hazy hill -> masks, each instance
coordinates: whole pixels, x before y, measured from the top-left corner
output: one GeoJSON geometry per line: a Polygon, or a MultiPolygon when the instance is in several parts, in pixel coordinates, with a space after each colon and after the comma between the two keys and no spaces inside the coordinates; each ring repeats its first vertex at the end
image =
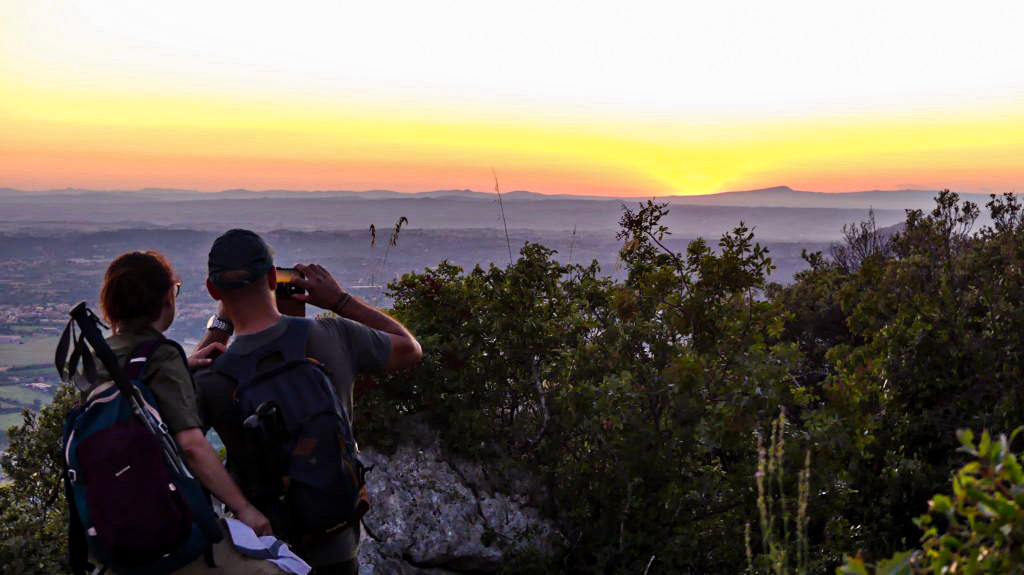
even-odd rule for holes
{"type": "MultiPolygon", "coordinates": [[[[138,190],[90,190],[73,188],[38,191],[26,191],[0,187],[0,197],[5,200],[38,201],[50,197],[68,198],[73,197],[101,198],[126,202],[147,201],[216,200],[241,199],[362,199],[367,200],[432,198],[495,201],[497,197],[493,192],[481,192],[465,189],[441,190],[407,193],[384,190],[353,191],[347,190],[304,191],[300,190],[257,190],[233,189],[207,193],[193,190],[150,188],[138,190]]],[[[833,208],[842,209],[925,209],[930,207],[937,190],[878,190],[844,193],[827,193],[794,190],[786,185],[760,189],[728,192],[697,196],[675,195],[658,197],[658,199],[680,205],[751,207],[833,208]]],[[[510,191],[502,194],[502,200],[510,202],[552,200],[639,201],[647,197],[613,197],[539,193],[527,191],[510,191]]],[[[961,194],[962,198],[983,205],[990,198],[983,194],[961,194]]]]}
{"type": "MultiPolygon", "coordinates": [[[[933,198],[938,194],[937,190],[906,190],[884,191],[879,190],[845,193],[826,193],[794,190],[785,185],[769,188],[745,191],[738,191],[700,196],[673,196],[670,201],[674,204],[735,206],[794,207],[808,207],[854,209],[873,208],[877,210],[892,209],[930,209],[933,205],[933,198]]],[[[978,194],[960,194],[961,199],[972,201],[982,206],[990,199],[988,195],[978,194]]]]}
{"type": "MultiPolygon", "coordinates": [[[[496,194],[464,190],[440,190],[410,194],[384,190],[352,191],[229,190],[212,193],[171,189],[146,189],[134,191],[97,191],[70,189],[30,192],[0,188],[0,231],[47,229],[56,232],[71,230],[122,229],[129,227],[170,227],[214,231],[240,226],[263,231],[282,229],[314,231],[365,230],[372,224],[379,230],[389,229],[400,216],[408,217],[410,229],[492,229],[502,227],[496,194]]],[[[873,207],[879,226],[891,226],[903,221],[905,208],[930,209],[935,192],[924,190],[870,191],[842,194],[829,194],[794,190],[785,186],[702,196],[669,196],[656,199],[671,203],[672,209],[665,222],[677,236],[715,238],[742,221],[755,228],[759,239],[770,241],[820,242],[837,239],[844,224],[861,221],[873,207]]],[[[604,198],[541,194],[524,191],[512,191],[502,195],[505,216],[509,229],[549,231],[616,231],[623,206],[638,206],[645,198],[604,198]]],[[[988,198],[978,194],[961,196],[983,205],[988,198]]]]}
{"type": "MultiPolygon", "coordinates": [[[[382,231],[390,228],[400,216],[408,217],[410,229],[494,229],[502,226],[497,202],[449,198],[405,198],[372,200],[349,198],[271,198],[145,201],[140,199],[121,201],[100,196],[83,195],[79,196],[43,196],[29,201],[0,199],[0,230],[10,231],[47,229],[55,233],[76,229],[119,229],[142,226],[177,227],[215,231],[242,226],[260,231],[280,229],[315,231],[366,230],[372,224],[382,231]]],[[[665,222],[678,237],[716,237],[743,221],[757,229],[758,238],[776,241],[820,241],[838,238],[842,225],[865,218],[866,209],[732,207],[727,206],[675,205],[665,222]]],[[[617,229],[623,202],[600,200],[547,200],[505,202],[504,211],[509,229],[604,231],[612,234],[617,229]]],[[[880,225],[892,225],[902,221],[904,213],[896,210],[877,210],[876,216],[880,225]]],[[[636,207],[640,202],[627,202],[636,207]]]]}

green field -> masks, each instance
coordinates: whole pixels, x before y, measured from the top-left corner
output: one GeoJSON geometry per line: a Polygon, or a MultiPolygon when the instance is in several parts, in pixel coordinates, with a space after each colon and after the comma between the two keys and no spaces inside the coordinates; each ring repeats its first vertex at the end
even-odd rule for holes
{"type": "MultiPolygon", "coordinates": [[[[0,343],[0,366],[9,366],[20,367],[41,364],[38,368],[20,370],[13,372],[0,373],[0,377],[14,375],[25,378],[44,377],[51,380],[56,373],[52,365],[55,348],[58,340],[57,336],[23,338],[22,343],[0,343]]],[[[11,408],[12,404],[31,408],[37,401],[44,405],[49,404],[52,399],[51,393],[28,388],[18,384],[0,385],[0,405],[11,408]]],[[[20,424],[22,420],[20,412],[14,413],[0,414],[0,450],[6,443],[6,430],[13,425],[20,424]]],[[[14,331],[26,334],[36,330],[38,326],[14,326],[14,331]]]]}
{"type": "Polygon", "coordinates": [[[47,337],[29,338],[23,339],[21,343],[0,343],[0,365],[11,365],[16,366],[36,364],[48,364],[53,361],[54,353],[59,336],[49,336],[47,337]]]}
{"type": "MultiPolygon", "coordinates": [[[[12,426],[22,424],[22,416],[20,412],[14,413],[0,414],[0,452],[6,449],[9,443],[9,439],[7,435],[7,430],[12,426]]],[[[3,481],[2,474],[0,474],[0,484],[3,481]]]]}
{"type": "Polygon", "coordinates": [[[49,403],[52,398],[52,394],[24,387],[20,385],[4,385],[0,387],[0,399],[9,400],[22,405],[30,406],[37,400],[41,401],[44,405],[49,403]]]}
{"type": "Polygon", "coordinates": [[[10,427],[22,423],[22,416],[20,412],[16,413],[0,414],[0,432],[5,432],[10,427]]]}
{"type": "Polygon", "coordinates": [[[15,334],[30,334],[45,329],[51,329],[59,327],[53,324],[17,324],[15,325],[8,325],[5,327],[15,334]]]}
{"type": "Polygon", "coordinates": [[[49,363],[37,364],[30,366],[20,366],[14,371],[8,371],[3,375],[12,375],[24,377],[36,377],[40,376],[47,377],[56,377],[57,373],[52,363],[48,362],[49,363]]]}

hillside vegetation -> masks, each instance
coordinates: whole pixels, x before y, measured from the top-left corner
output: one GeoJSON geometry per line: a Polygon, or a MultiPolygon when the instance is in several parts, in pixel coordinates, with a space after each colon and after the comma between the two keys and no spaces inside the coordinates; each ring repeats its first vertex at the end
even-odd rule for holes
{"type": "MultiPolygon", "coordinates": [[[[915,570],[941,552],[947,530],[965,542],[990,519],[976,508],[1003,484],[966,494],[963,483],[987,468],[1007,473],[1007,494],[1020,473],[1000,463],[1012,459],[1013,442],[974,441],[957,429],[1008,433],[1022,423],[1021,355],[1024,351],[1024,216],[1015,196],[994,197],[987,205],[993,224],[974,230],[980,208],[944,191],[931,212],[908,211],[905,227],[895,235],[880,234],[871,220],[846,228],[845,241],[827,252],[804,255],[811,266],[786,287],[768,283],[772,257],[742,224],[713,245],[696,239],[680,254],[667,248],[666,206],[654,203],[622,213],[619,236],[623,281],[612,280],[595,264],[565,265],[543,245],[527,244],[511,266],[464,270],[448,263],[404,276],[391,285],[395,313],[421,340],[425,353],[423,367],[371,383],[356,400],[359,439],[384,449],[403,440],[392,432],[398,419],[415,415],[430,420],[452,448],[492,465],[530,468],[548,488],[537,496],[562,526],[557,557],[521,556],[508,573],[827,573],[859,553],[845,568],[852,572],[918,545],[925,528],[922,548],[882,564],[893,573],[915,570]],[[929,511],[928,501],[948,513],[933,524],[914,519],[929,511]],[[949,490],[950,476],[959,471],[954,503],[931,496],[949,490]]],[[[59,455],[53,428],[69,398],[61,393],[53,405],[11,432],[11,446],[2,463],[13,482],[0,491],[0,560],[31,555],[42,573],[55,571],[60,560],[61,497],[56,496],[59,455]]]]}

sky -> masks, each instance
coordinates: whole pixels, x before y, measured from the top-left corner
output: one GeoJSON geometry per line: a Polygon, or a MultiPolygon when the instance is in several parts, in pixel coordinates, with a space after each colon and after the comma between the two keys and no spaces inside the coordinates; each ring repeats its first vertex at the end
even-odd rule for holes
{"type": "Polygon", "coordinates": [[[418,0],[247,2],[193,0],[170,2],[37,0],[0,0],[0,186],[34,190],[70,187],[97,189],[179,188],[186,189],[425,190],[458,189],[493,190],[495,173],[503,191],[641,196],[709,193],[783,185],[820,192],[915,188],[978,192],[1012,192],[1024,184],[1024,4],[1018,2],[872,1],[693,2],[418,0]]]}

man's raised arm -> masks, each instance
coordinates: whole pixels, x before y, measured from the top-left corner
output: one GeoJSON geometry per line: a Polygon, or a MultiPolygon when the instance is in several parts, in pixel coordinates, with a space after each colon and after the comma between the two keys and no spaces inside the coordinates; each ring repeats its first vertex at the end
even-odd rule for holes
{"type": "Polygon", "coordinates": [[[344,291],[334,277],[319,264],[295,265],[306,278],[294,280],[294,284],[305,289],[308,293],[292,296],[299,300],[335,313],[343,317],[388,334],[391,342],[391,351],[385,371],[391,371],[412,367],[422,359],[422,350],[420,344],[408,329],[392,317],[344,291]]]}

